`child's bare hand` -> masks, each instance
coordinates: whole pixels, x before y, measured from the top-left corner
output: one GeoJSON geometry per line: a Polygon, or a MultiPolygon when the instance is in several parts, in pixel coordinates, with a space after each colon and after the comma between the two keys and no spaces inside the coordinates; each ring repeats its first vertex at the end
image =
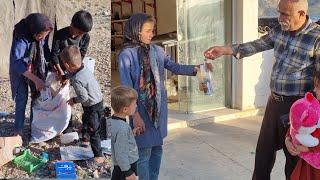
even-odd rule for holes
{"type": "Polygon", "coordinates": [[[67,103],[68,104],[71,106],[73,106],[75,103],[73,98],[72,98],[68,100],[67,103]]]}
{"type": "Polygon", "coordinates": [[[136,180],[137,179],[134,173],[133,174],[127,177],[126,176],[126,180],[136,180]]]}
{"type": "Polygon", "coordinates": [[[302,152],[309,152],[309,148],[305,146],[301,145],[297,145],[295,146],[297,150],[297,151],[302,152]]]}
{"type": "Polygon", "coordinates": [[[287,138],[289,137],[285,138],[285,144],[287,148],[287,149],[291,155],[295,156],[299,154],[300,153],[292,142],[291,139],[292,138],[287,138]]]}
{"type": "Polygon", "coordinates": [[[133,131],[133,135],[136,136],[141,134],[141,127],[136,127],[131,131],[133,131]]]}
{"type": "Polygon", "coordinates": [[[65,86],[69,81],[69,79],[63,79],[65,80],[61,79],[60,82],[62,86],[65,86]]]}

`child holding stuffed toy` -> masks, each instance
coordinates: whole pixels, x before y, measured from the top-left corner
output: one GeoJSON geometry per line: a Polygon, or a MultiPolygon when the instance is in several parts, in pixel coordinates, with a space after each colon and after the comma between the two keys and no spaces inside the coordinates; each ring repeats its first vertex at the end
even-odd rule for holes
{"type": "Polygon", "coordinates": [[[291,180],[309,180],[320,179],[320,142],[319,144],[320,136],[320,130],[319,126],[318,121],[320,117],[320,106],[319,102],[320,94],[320,72],[316,72],[314,78],[314,91],[312,96],[312,93],[307,93],[304,98],[297,100],[292,106],[290,110],[290,131],[288,131],[285,141],[288,151],[293,155],[298,155],[300,158],[294,170],[291,175],[291,180]]]}

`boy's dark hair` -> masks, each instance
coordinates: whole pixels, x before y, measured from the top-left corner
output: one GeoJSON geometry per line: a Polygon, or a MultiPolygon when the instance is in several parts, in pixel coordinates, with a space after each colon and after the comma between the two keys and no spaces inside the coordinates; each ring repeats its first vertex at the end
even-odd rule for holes
{"type": "Polygon", "coordinates": [[[60,52],[60,56],[61,60],[68,64],[73,65],[77,65],[77,66],[81,65],[81,60],[82,62],[80,50],[78,46],[74,45],[70,45],[70,46],[65,47],[61,53],[60,52]]]}
{"type": "Polygon", "coordinates": [[[127,86],[118,86],[114,88],[113,88],[111,92],[111,106],[115,113],[119,113],[124,107],[128,107],[134,100],[137,100],[138,95],[136,91],[132,88],[127,86]]]}
{"type": "Polygon", "coordinates": [[[315,87],[320,88],[320,71],[315,71],[313,77],[314,88],[315,87]]]}
{"type": "Polygon", "coordinates": [[[93,22],[91,14],[89,12],[82,10],[80,10],[73,15],[71,25],[72,23],[72,26],[84,32],[88,32],[91,31],[93,24],[93,22]]]}

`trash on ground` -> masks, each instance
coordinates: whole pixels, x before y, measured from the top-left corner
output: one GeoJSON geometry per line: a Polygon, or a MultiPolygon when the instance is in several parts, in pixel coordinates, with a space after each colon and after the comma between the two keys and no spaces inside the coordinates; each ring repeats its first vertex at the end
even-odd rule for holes
{"type": "Polygon", "coordinates": [[[99,174],[98,170],[95,170],[93,173],[93,177],[95,178],[99,178],[99,174]]]}
{"type": "Polygon", "coordinates": [[[1,111],[0,114],[0,118],[7,118],[5,117],[9,116],[10,113],[4,112],[1,111]]]}
{"type": "Polygon", "coordinates": [[[22,140],[21,136],[13,136],[11,137],[0,137],[0,167],[9,162],[13,160],[14,158],[14,154],[13,154],[16,147],[18,147],[22,146],[22,140]]]}
{"type": "Polygon", "coordinates": [[[76,160],[86,160],[94,157],[94,155],[90,146],[86,148],[77,146],[68,146],[66,147],[60,147],[61,160],[69,161],[76,160]]]}
{"type": "Polygon", "coordinates": [[[41,157],[44,162],[48,162],[49,160],[49,154],[46,152],[42,152],[41,155],[41,157]]]}
{"type": "Polygon", "coordinates": [[[67,144],[79,139],[79,136],[77,132],[70,132],[72,133],[67,133],[60,136],[60,140],[62,144],[67,144]]]}
{"type": "Polygon", "coordinates": [[[76,171],[74,163],[70,161],[61,161],[57,162],[56,161],[55,166],[56,178],[67,179],[75,179],[77,178],[76,173],[76,171]]]}
{"type": "Polygon", "coordinates": [[[111,141],[112,140],[109,139],[101,141],[101,145],[102,151],[104,154],[111,155],[111,141]]]}
{"type": "Polygon", "coordinates": [[[25,171],[29,173],[31,173],[38,169],[39,168],[47,162],[45,161],[41,158],[35,157],[37,156],[32,155],[29,149],[26,149],[23,154],[19,156],[14,158],[13,163],[14,164],[19,167],[20,167],[25,171]]]}

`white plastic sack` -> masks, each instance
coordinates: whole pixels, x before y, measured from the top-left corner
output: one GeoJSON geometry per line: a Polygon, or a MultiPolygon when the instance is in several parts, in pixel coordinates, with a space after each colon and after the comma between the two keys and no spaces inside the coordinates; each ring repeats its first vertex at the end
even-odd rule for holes
{"type": "Polygon", "coordinates": [[[95,61],[95,59],[91,57],[84,57],[83,61],[84,65],[84,66],[88,68],[90,72],[94,73],[95,61]]]}
{"type": "Polygon", "coordinates": [[[67,128],[71,115],[71,108],[66,102],[70,99],[69,90],[69,84],[66,85],[59,90],[56,85],[57,85],[56,75],[52,73],[49,73],[46,83],[50,85],[51,94],[53,95],[52,98],[42,101],[41,97],[37,99],[33,107],[33,120],[31,126],[31,143],[37,143],[49,140],[60,134],[67,128]]]}

